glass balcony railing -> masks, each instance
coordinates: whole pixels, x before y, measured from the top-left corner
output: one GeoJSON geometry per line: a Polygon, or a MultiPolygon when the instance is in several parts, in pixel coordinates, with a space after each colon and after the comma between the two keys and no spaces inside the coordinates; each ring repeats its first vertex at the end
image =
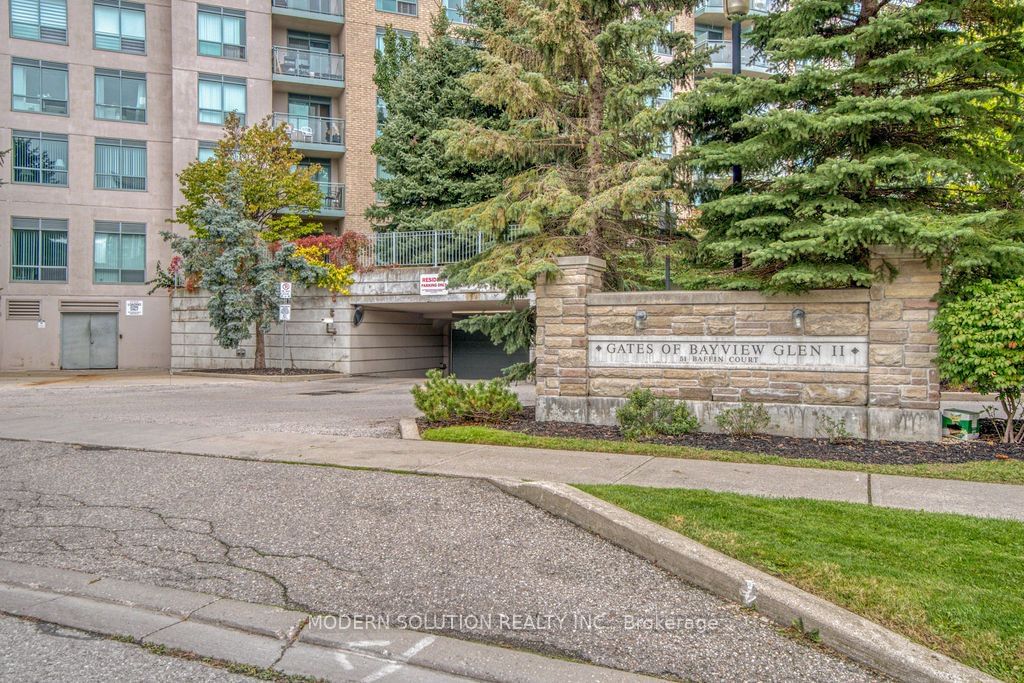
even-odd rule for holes
{"type": "Polygon", "coordinates": [[[273,114],[273,125],[285,125],[288,134],[293,143],[299,143],[344,146],[345,138],[345,120],[339,118],[321,117],[277,112],[273,114]]]}
{"type": "Polygon", "coordinates": [[[273,7],[321,15],[328,15],[332,17],[344,17],[344,6],[342,0],[273,0],[273,7]]]}
{"type": "MultiPolygon", "coordinates": [[[[726,0],[703,0],[695,6],[694,15],[695,19],[704,15],[727,15],[726,0]]],[[[766,14],[771,11],[770,0],[750,0],[750,5],[749,14],[766,14]]]]}
{"type": "MultiPolygon", "coordinates": [[[[713,50],[710,56],[710,66],[714,69],[731,69],[732,63],[732,46],[730,41],[718,40],[706,40],[697,42],[697,48],[705,48],[709,47],[713,50]]],[[[757,54],[751,45],[743,44],[741,48],[741,69],[746,70],[755,70],[761,72],[771,71],[771,66],[768,60],[762,56],[757,54]]]]}
{"type": "Polygon", "coordinates": [[[314,51],[304,49],[279,46],[273,46],[273,74],[305,78],[323,81],[327,84],[344,85],[344,56],[340,54],[314,51]]]}
{"type": "Polygon", "coordinates": [[[340,212],[345,210],[345,185],[338,183],[319,182],[322,197],[322,207],[324,211],[331,212],[340,212]]]}

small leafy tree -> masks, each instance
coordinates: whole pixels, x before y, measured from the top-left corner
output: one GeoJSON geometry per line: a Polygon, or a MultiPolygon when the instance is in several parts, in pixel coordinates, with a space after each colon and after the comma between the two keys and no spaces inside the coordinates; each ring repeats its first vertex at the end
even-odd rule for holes
{"type": "MultiPolygon", "coordinates": [[[[286,277],[308,286],[332,281],[332,273],[324,262],[297,254],[295,244],[285,243],[273,252],[261,234],[264,226],[249,216],[245,199],[242,173],[237,169],[230,169],[216,196],[209,197],[193,216],[198,236],[182,236],[166,231],[162,235],[182,258],[182,268],[186,275],[198,276],[200,286],[211,293],[208,308],[218,344],[224,348],[234,349],[255,334],[256,344],[254,367],[258,370],[266,368],[265,335],[278,314],[278,283],[286,277]]],[[[348,286],[335,278],[341,288],[348,286]]]]}
{"type": "Polygon", "coordinates": [[[174,222],[188,225],[194,235],[201,236],[205,228],[200,214],[211,200],[224,202],[226,198],[226,179],[232,171],[237,172],[241,185],[242,207],[246,218],[256,223],[265,240],[290,239],[320,232],[321,224],[303,219],[302,213],[318,210],[322,200],[320,188],[313,178],[319,170],[318,166],[298,167],[303,155],[292,148],[290,139],[284,125],[272,127],[268,118],[250,127],[243,126],[236,115],[228,114],[224,134],[217,144],[213,157],[205,161],[194,161],[179,174],[180,189],[186,201],[175,210],[174,222]]]}
{"type": "Polygon", "coordinates": [[[1024,278],[997,283],[985,280],[966,288],[960,297],[943,303],[932,325],[939,336],[937,364],[943,379],[950,384],[961,385],[981,393],[996,393],[1007,417],[1001,436],[1004,443],[1024,442],[1024,422],[1017,426],[1024,404],[1021,397],[1024,390],[1024,278]]]}

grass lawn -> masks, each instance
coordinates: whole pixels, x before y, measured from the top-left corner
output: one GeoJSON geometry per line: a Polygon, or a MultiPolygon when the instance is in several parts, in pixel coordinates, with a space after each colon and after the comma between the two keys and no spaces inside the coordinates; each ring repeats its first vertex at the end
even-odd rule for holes
{"type": "Polygon", "coordinates": [[[804,500],[777,500],[734,494],[610,485],[577,487],[763,570],[1003,680],[1024,682],[1024,523],[880,508],[858,504],[804,500]]]}
{"type": "Polygon", "coordinates": [[[566,437],[537,436],[482,426],[455,426],[427,429],[421,436],[425,440],[578,451],[633,454],[691,459],[804,467],[947,479],[1014,484],[1024,484],[1024,462],[1017,460],[995,460],[953,464],[939,463],[904,465],[859,464],[855,462],[794,458],[746,452],[711,450],[693,447],[566,437]]]}

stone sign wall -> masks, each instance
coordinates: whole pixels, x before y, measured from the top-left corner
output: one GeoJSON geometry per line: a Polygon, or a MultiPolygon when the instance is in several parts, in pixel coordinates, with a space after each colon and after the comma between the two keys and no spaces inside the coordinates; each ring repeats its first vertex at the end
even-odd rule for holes
{"type": "Polygon", "coordinates": [[[774,433],[815,437],[822,414],[844,422],[851,433],[868,438],[937,439],[940,433],[938,377],[933,362],[936,340],[928,326],[937,306],[932,300],[940,279],[919,261],[893,252],[879,252],[877,257],[899,268],[896,279],[869,289],[820,290],[796,296],[766,296],[759,293],[725,291],[601,293],[602,260],[577,256],[561,259],[562,277],[537,287],[537,419],[615,424],[614,412],[633,388],[647,387],[664,396],[687,401],[706,429],[715,430],[714,416],[723,408],[746,402],[764,403],[772,416],[774,433]]]}

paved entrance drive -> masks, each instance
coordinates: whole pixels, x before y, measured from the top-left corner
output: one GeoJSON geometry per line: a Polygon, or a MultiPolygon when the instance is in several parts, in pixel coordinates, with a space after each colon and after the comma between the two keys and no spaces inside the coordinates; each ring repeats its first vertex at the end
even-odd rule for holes
{"type": "Polygon", "coordinates": [[[45,418],[57,424],[71,420],[80,425],[130,433],[133,425],[161,425],[179,428],[198,434],[249,432],[285,432],[347,436],[398,437],[397,419],[416,413],[408,388],[417,380],[385,378],[340,378],[336,380],[270,382],[186,375],[169,375],[165,373],[68,373],[28,377],[8,376],[0,379],[0,421],[23,424],[26,419],[45,418]]]}
{"type": "Polygon", "coordinates": [[[632,555],[481,482],[159,453],[108,450],[23,442],[0,442],[0,559],[57,567],[336,616],[424,630],[584,660],[609,667],[692,680],[859,681],[874,677],[857,666],[785,634],[750,613],[688,585],[632,555]]]}

